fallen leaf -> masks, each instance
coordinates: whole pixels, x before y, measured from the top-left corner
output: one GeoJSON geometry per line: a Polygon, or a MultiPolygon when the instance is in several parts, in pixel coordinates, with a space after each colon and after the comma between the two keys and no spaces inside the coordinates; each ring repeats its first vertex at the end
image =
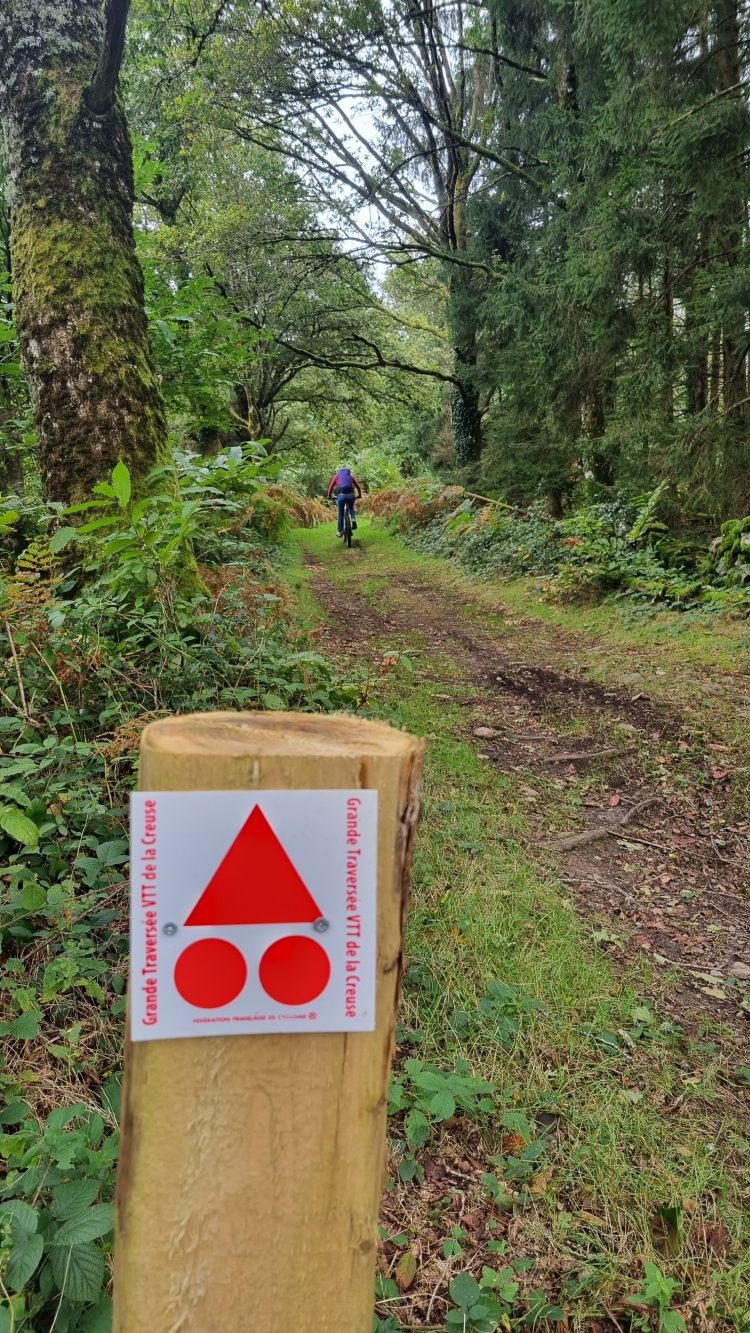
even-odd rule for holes
{"type": "Polygon", "coordinates": [[[528,1189],[530,1194],[534,1196],[538,1196],[544,1194],[550,1185],[553,1175],[553,1168],[549,1167],[536,1175],[529,1181],[528,1189]]]}
{"type": "Polygon", "coordinates": [[[500,734],[497,729],[487,726],[474,727],[473,732],[474,736],[481,738],[492,738],[500,734]]]}
{"type": "Polygon", "coordinates": [[[707,747],[713,752],[717,752],[717,753],[729,751],[729,747],[725,745],[717,743],[712,743],[707,747]]]}
{"type": "Polygon", "coordinates": [[[588,1211],[582,1211],[577,1214],[578,1218],[584,1221],[589,1225],[599,1228],[607,1228],[607,1222],[588,1211]]]}
{"type": "Polygon", "coordinates": [[[690,748],[689,744],[685,741],[681,740],[678,744],[677,749],[681,752],[687,752],[690,748]]]}
{"type": "Polygon", "coordinates": [[[621,804],[621,798],[619,794],[615,794],[610,797],[608,802],[610,807],[615,807],[621,804]]]}
{"type": "Polygon", "coordinates": [[[701,987],[700,989],[703,994],[722,1000],[726,1000],[728,997],[724,991],[717,987],[701,987]]]}
{"type": "Polygon", "coordinates": [[[696,1220],[690,1227],[690,1237],[694,1245],[704,1247],[720,1258],[725,1257],[731,1245],[731,1239],[727,1228],[721,1221],[711,1222],[696,1220]]]}
{"type": "Polygon", "coordinates": [[[403,1292],[409,1289],[415,1280],[417,1272],[417,1263],[415,1255],[409,1249],[403,1253],[395,1270],[395,1279],[400,1291],[403,1292]]]}
{"type": "Polygon", "coordinates": [[[730,1247],[730,1238],[728,1230],[722,1222],[718,1221],[706,1229],[706,1242],[708,1246],[716,1255],[720,1257],[726,1254],[730,1247]]]}
{"type": "Polygon", "coordinates": [[[467,1214],[463,1217],[462,1224],[466,1231],[477,1236],[482,1236],[486,1230],[487,1215],[485,1209],[478,1207],[475,1211],[467,1214]]]}
{"type": "Polygon", "coordinates": [[[422,1157],[422,1163],[426,1181],[442,1180],[444,1177],[444,1169],[434,1158],[427,1154],[422,1157]]]}
{"type": "Polygon", "coordinates": [[[728,770],[717,767],[713,767],[711,770],[711,776],[716,781],[722,781],[729,776],[728,770]]]}

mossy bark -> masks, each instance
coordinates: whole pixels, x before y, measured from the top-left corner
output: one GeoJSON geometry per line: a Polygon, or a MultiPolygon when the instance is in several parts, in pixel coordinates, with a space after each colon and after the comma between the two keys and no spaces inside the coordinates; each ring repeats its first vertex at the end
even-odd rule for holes
{"type": "Polygon", "coordinates": [[[455,267],[449,275],[449,291],[448,320],[454,342],[454,373],[458,382],[452,393],[452,430],[457,463],[462,466],[480,459],[483,447],[482,417],[477,379],[477,348],[476,299],[471,282],[466,272],[455,267]]]}
{"type": "Polygon", "coordinates": [[[481,413],[478,391],[473,381],[473,375],[476,370],[476,361],[467,359],[463,349],[457,348],[455,352],[455,374],[461,383],[452,390],[452,417],[453,437],[457,463],[461,466],[477,461],[481,457],[483,443],[481,413]]]}
{"type": "Polygon", "coordinates": [[[97,115],[87,101],[105,39],[101,0],[4,0],[0,12],[0,105],[11,188],[13,277],[18,329],[38,430],[43,485],[48,498],[68,502],[85,498],[94,484],[106,478],[119,457],[125,461],[136,481],[166,454],[167,427],[160,387],[150,352],[143,301],[143,278],[135,251],[132,227],[133,187],[130,141],[123,111],[116,97],[97,115]]]}

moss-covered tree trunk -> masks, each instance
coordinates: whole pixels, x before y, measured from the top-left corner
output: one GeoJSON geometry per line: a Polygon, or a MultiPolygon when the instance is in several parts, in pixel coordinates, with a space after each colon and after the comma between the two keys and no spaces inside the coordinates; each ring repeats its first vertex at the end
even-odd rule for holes
{"type": "Polygon", "coordinates": [[[453,388],[451,406],[453,437],[457,463],[461,466],[477,461],[481,456],[483,444],[482,423],[479,396],[474,380],[476,372],[476,358],[463,347],[457,347],[455,351],[454,372],[461,385],[453,388]]]}
{"type": "Polygon", "coordinates": [[[145,473],[166,449],[166,418],[148,343],[141,271],[135,251],[132,227],[133,188],[130,145],[124,113],[115,94],[129,0],[18,0],[2,0],[0,7],[0,107],[11,187],[13,276],[17,323],[38,431],[43,485],[48,498],[67,502],[80,499],[122,458],[136,479],[145,473]]]}
{"type": "MultiPolygon", "coordinates": [[[[483,432],[479,388],[477,382],[477,303],[469,270],[455,265],[449,272],[448,321],[454,345],[454,374],[458,382],[452,392],[451,407],[453,438],[457,464],[462,466],[480,460],[483,447],[483,432]]],[[[465,230],[459,234],[460,249],[466,250],[465,230]]]]}

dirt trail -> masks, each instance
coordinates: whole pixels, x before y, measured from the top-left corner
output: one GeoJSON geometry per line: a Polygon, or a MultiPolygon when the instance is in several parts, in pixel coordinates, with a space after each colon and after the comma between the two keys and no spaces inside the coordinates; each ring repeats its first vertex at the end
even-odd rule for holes
{"type": "MultiPolygon", "coordinates": [[[[551,627],[535,637],[532,620],[508,620],[496,629],[479,624],[478,609],[462,602],[456,590],[416,571],[389,567],[367,571],[389,580],[372,601],[347,582],[348,623],[358,626],[354,643],[341,620],[326,626],[322,634],[335,654],[379,659],[385,649],[409,648],[418,634],[433,662],[445,662],[445,675],[430,677],[437,700],[448,698],[466,711],[462,732],[478,746],[485,759],[517,778],[519,797],[527,805],[540,855],[551,857],[585,915],[596,918],[601,942],[622,959],[643,951],[661,971],[680,978],[663,1001],[685,1027],[704,1028],[709,1017],[733,1028],[739,1046],[746,1044],[750,1026],[750,824],[730,783],[728,748],[673,708],[628,689],[607,688],[577,675],[554,670],[548,650],[551,627]],[[576,792],[582,797],[579,821],[560,828],[560,816],[576,792]],[[456,695],[456,675],[467,689],[456,695]]],[[[308,555],[314,590],[324,605],[336,606],[341,587],[308,555]]],[[[558,631],[569,652],[570,633],[558,631]]]]}

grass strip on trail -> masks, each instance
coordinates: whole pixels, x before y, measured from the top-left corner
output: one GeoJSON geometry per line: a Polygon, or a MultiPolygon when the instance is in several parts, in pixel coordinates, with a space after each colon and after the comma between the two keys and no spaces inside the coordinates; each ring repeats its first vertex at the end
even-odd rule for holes
{"type": "MultiPolygon", "coordinates": [[[[392,1177],[384,1199],[380,1328],[486,1329],[567,1322],[569,1328],[711,1328],[747,1328],[750,1317],[747,1248],[747,1072],[726,1061],[724,1029],[711,1018],[687,1031],[667,1015],[665,984],[638,955],[622,968],[607,956],[607,930],[582,914],[548,858],[528,841],[532,830],[523,774],[507,773],[486,761],[471,738],[471,726],[483,720],[481,692],[465,678],[457,640],[428,651],[417,613],[409,629],[383,623],[415,571],[428,569],[439,601],[442,580],[456,587],[452,573],[404,548],[382,531],[360,524],[361,549],[341,551],[329,526],[298,534],[289,571],[302,619],[321,626],[325,650],[357,660],[369,709],[428,739],[423,822],[418,838],[392,1117],[392,1177]],[[465,1273],[477,1289],[455,1280],[465,1273]]],[[[565,826],[568,796],[536,784],[536,800],[549,800],[551,821],[565,826]]],[[[485,585],[466,614],[478,615],[489,592],[485,585]]],[[[605,644],[608,620],[601,609],[596,627],[605,644]]]]}

